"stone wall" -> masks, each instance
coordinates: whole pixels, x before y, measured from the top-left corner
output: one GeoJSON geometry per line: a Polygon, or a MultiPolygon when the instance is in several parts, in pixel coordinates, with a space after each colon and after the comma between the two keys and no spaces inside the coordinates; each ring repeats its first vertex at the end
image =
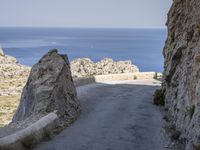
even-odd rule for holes
{"type": "Polygon", "coordinates": [[[186,149],[190,150],[199,148],[200,140],[200,0],[174,0],[168,16],[167,27],[168,25],[168,35],[163,53],[165,59],[164,66],[164,75],[163,88],[165,91],[165,98],[166,108],[168,109],[171,116],[171,122],[175,125],[176,129],[181,132],[180,138],[186,146],[186,149]]]}

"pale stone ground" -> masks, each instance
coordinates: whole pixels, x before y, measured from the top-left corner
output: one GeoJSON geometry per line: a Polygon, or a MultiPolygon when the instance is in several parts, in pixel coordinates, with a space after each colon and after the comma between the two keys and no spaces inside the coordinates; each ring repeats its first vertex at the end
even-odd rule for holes
{"type": "Polygon", "coordinates": [[[81,115],[76,122],[52,139],[51,141],[42,143],[35,149],[40,150],[164,150],[169,141],[166,138],[162,127],[163,123],[162,115],[158,107],[153,105],[153,93],[160,85],[159,81],[151,79],[152,80],[144,80],[109,82],[94,84],[83,86],[77,88],[79,100],[81,101],[82,109],[81,115]]]}

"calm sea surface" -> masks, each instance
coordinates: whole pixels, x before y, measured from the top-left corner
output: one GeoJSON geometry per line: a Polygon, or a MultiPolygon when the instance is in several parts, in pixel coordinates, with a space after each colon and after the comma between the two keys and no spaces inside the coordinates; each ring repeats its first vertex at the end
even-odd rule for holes
{"type": "Polygon", "coordinates": [[[5,53],[13,56],[17,58],[20,63],[31,66],[37,62],[40,57],[44,54],[50,49],[55,48],[59,49],[59,53],[66,53],[70,60],[81,57],[86,57],[90,58],[95,62],[100,60],[106,57],[112,58],[115,60],[131,60],[139,67],[141,71],[157,71],[161,72],[163,69],[163,59],[162,52],[167,32],[165,29],[91,29],[69,28],[0,28],[0,43],[4,49],[5,53]]]}

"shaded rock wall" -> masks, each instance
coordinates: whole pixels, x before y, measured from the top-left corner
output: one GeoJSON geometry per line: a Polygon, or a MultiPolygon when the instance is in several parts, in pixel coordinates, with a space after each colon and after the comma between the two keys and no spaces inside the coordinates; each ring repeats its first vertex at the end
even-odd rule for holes
{"type": "Polygon", "coordinates": [[[164,65],[164,75],[163,88],[165,91],[165,100],[166,106],[169,110],[172,117],[172,121],[175,125],[177,130],[181,131],[181,137],[186,143],[186,149],[193,149],[197,148],[200,143],[200,0],[174,0],[168,16],[167,27],[168,25],[168,37],[166,41],[165,47],[163,52],[165,60],[164,65]]]}

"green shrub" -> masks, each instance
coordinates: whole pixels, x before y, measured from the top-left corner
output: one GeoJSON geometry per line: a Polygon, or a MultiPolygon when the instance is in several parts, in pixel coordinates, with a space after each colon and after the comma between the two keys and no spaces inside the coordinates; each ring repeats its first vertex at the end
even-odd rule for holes
{"type": "Polygon", "coordinates": [[[21,142],[22,146],[27,150],[30,150],[34,148],[34,147],[37,143],[37,141],[34,134],[30,134],[30,135],[24,138],[21,142]]]}
{"type": "Polygon", "coordinates": [[[47,141],[51,139],[52,138],[52,134],[50,130],[48,128],[44,128],[43,131],[43,139],[47,141]]]}
{"type": "Polygon", "coordinates": [[[200,145],[196,145],[198,146],[195,146],[195,150],[200,150],[200,145]]]}
{"type": "Polygon", "coordinates": [[[193,105],[189,108],[188,113],[190,117],[191,120],[195,111],[195,105],[193,105]]]}
{"type": "Polygon", "coordinates": [[[161,89],[157,89],[154,94],[154,103],[155,105],[159,105],[164,106],[165,104],[164,95],[164,91],[161,89]]]}
{"type": "Polygon", "coordinates": [[[0,146],[0,150],[12,150],[8,147],[10,146],[6,146],[2,145],[0,146]]]}

